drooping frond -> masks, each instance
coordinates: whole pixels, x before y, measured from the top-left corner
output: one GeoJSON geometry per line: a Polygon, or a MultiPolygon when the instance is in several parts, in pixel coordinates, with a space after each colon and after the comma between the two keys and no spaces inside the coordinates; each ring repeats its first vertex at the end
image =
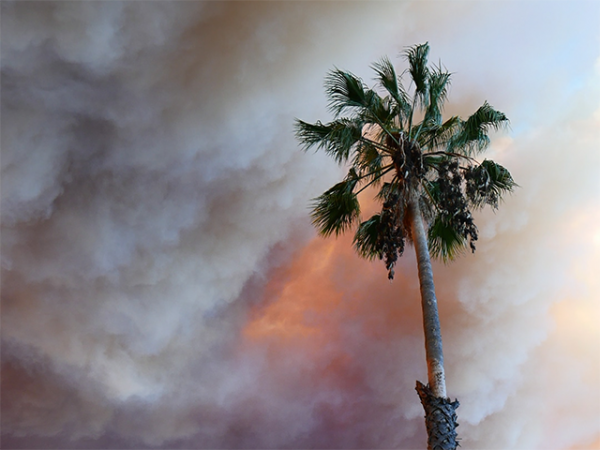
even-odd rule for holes
{"type": "Polygon", "coordinates": [[[429,47],[427,41],[426,43],[410,47],[405,52],[405,56],[409,63],[409,69],[412,79],[415,84],[415,95],[424,105],[428,87],[428,80],[429,70],[427,66],[429,47]]]}
{"type": "Polygon", "coordinates": [[[325,124],[317,121],[314,125],[297,119],[295,124],[296,134],[297,138],[306,150],[314,146],[323,149],[336,160],[340,164],[346,162],[353,147],[361,139],[363,126],[361,121],[342,118],[332,122],[325,124]]]}
{"type": "Polygon", "coordinates": [[[345,180],[335,185],[313,201],[311,217],[314,225],[322,236],[328,236],[332,234],[339,235],[345,231],[359,218],[360,212],[360,205],[357,196],[353,191],[358,181],[357,174],[352,168],[345,180]]]}
{"type": "Polygon", "coordinates": [[[461,151],[467,154],[475,154],[481,152],[488,146],[490,141],[488,133],[491,129],[497,130],[508,124],[508,119],[503,113],[492,108],[486,101],[481,107],[462,124],[462,128],[453,138],[449,143],[449,151],[461,151]]]}
{"type": "Polygon", "coordinates": [[[494,208],[498,208],[498,203],[504,193],[511,192],[517,185],[514,181],[510,173],[507,169],[491,160],[484,160],[480,165],[472,167],[465,171],[466,188],[465,189],[467,197],[472,205],[476,207],[482,207],[487,204],[494,208]]]}
{"type": "Polygon", "coordinates": [[[369,219],[360,224],[357,230],[353,241],[356,251],[362,257],[371,260],[377,258],[381,259],[383,256],[383,249],[380,244],[381,214],[375,214],[369,219]]]}
{"type": "Polygon", "coordinates": [[[364,84],[361,79],[349,72],[343,71],[339,69],[333,69],[327,76],[325,82],[326,92],[329,99],[328,107],[333,114],[337,117],[343,112],[348,109],[361,108],[368,106],[369,99],[367,97],[368,88],[364,84]]]}
{"type": "Polygon", "coordinates": [[[444,220],[443,216],[438,215],[430,226],[428,232],[428,243],[430,252],[432,257],[441,259],[445,262],[451,261],[459,255],[464,252],[467,246],[467,239],[459,233],[455,227],[448,221],[444,220]]]}
{"type": "Polygon", "coordinates": [[[437,250],[436,254],[445,259],[452,257],[452,249],[458,246],[457,242],[462,242],[463,247],[468,242],[474,252],[475,248],[474,242],[478,239],[478,231],[469,208],[469,202],[464,191],[464,171],[456,159],[442,154],[440,160],[435,168],[438,177],[427,180],[423,185],[429,197],[432,208],[430,208],[434,220],[431,226],[433,230],[431,236],[437,238],[431,243],[437,250]]]}
{"type": "Polygon", "coordinates": [[[358,226],[354,239],[354,246],[360,256],[369,259],[379,258],[384,260],[388,273],[388,278],[391,280],[394,276],[394,267],[398,258],[403,254],[405,245],[406,231],[402,218],[403,212],[398,200],[389,200],[384,202],[382,210],[380,214],[376,214],[368,220],[363,222],[358,226]]]}

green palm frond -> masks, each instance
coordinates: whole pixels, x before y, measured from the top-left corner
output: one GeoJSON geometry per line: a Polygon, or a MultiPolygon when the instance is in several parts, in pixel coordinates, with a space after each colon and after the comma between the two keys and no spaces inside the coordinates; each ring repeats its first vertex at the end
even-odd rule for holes
{"type": "Polygon", "coordinates": [[[314,125],[297,119],[295,124],[296,136],[306,151],[313,146],[323,149],[339,163],[346,162],[353,147],[361,138],[363,125],[361,120],[355,119],[354,120],[342,118],[332,122],[324,124],[318,120],[314,125]]]}
{"type": "Polygon", "coordinates": [[[351,110],[355,118],[361,120],[365,124],[375,124],[383,128],[392,121],[395,115],[395,108],[390,103],[389,99],[384,99],[375,91],[366,87],[361,79],[350,73],[336,69],[329,73],[325,83],[327,95],[329,99],[328,107],[333,114],[337,117],[345,111],[351,110]]]}
{"type": "MultiPolygon", "coordinates": [[[[438,180],[432,179],[430,180],[425,180],[422,185],[426,192],[425,192],[430,200],[434,203],[437,208],[440,204],[440,188],[438,180]]],[[[432,168],[436,168],[446,160],[443,156],[436,155],[434,156],[428,156],[424,158],[427,164],[432,168]]]]}
{"type": "Polygon", "coordinates": [[[358,115],[364,122],[375,124],[381,127],[390,126],[397,112],[393,105],[390,102],[389,97],[383,98],[373,90],[368,89],[365,93],[365,106],[363,107],[358,115]]]}
{"type": "Polygon", "coordinates": [[[511,191],[518,186],[507,169],[491,160],[484,160],[480,165],[472,167],[465,171],[466,187],[466,191],[467,197],[472,205],[476,207],[482,207],[487,204],[494,208],[498,208],[498,203],[504,194],[511,191]]]}
{"type": "Polygon", "coordinates": [[[390,95],[400,103],[402,101],[400,87],[395,69],[390,61],[386,56],[379,61],[371,66],[377,74],[377,79],[383,87],[387,90],[390,95]]]}
{"type": "Polygon", "coordinates": [[[489,144],[490,140],[488,135],[489,129],[497,130],[507,125],[508,121],[507,117],[503,113],[492,108],[486,101],[481,107],[462,124],[462,129],[453,138],[449,143],[449,151],[461,151],[469,155],[478,153],[484,150],[489,144]]]}
{"type": "Polygon", "coordinates": [[[380,174],[383,167],[383,163],[385,156],[378,151],[377,147],[368,141],[362,142],[357,150],[353,163],[353,167],[357,168],[360,175],[371,173],[374,177],[380,174]]]}
{"type": "Polygon", "coordinates": [[[440,125],[434,122],[428,124],[429,126],[424,127],[419,134],[418,141],[422,148],[429,152],[434,151],[439,148],[446,148],[453,137],[458,131],[462,125],[461,119],[457,116],[453,116],[440,125]]]}
{"type": "Polygon", "coordinates": [[[429,99],[424,121],[431,121],[438,125],[442,125],[442,113],[443,105],[447,99],[448,91],[451,75],[450,73],[442,70],[441,67],[437,67],[428,74],[429,99]]]}
{"type": "Polygon", "coordinates": [[[434,138],[440,138],[441,136],[439,132],[441,125],[437,122],[436,118],[426,116],[420,123],[412,127],[410,135],[412,139],[421,145],[421,149],[425,150],[430,147],[433,142],[434,138]]]}
{"type": "Polygon", "coordinates": [[[403,127],[403,119],[407,117],[411,107],[408,98],[408,96],[401,83],[392,64],[388,58],[383,58],[379,61],[371,66],[377,74],[377,79],[380,83],[395,101],[398,109],[397,109],[396,113],[400,121],[400,127],[403,127]]]}
{"type": "Polygon", "coordinates": [[[335,185],[320,196],[313,200],[311,217],[313,224],[322,236],[328,236],[332,234],[339,235],[348,229],[360,216],[360,205],[357,196],[353,191],[359,181],[359,177],[354,169],[350,169],[349,173],[345,180],[335,185]]]}
{"type": "Polygon", "coordinates": [[[329,99],[328,107],[333,114],[337,117],[343,112],[349,109],[358,108],[363,108],[368,106],[367,91],[369,90],[361,79],[351,73],[336,68],[328,73],[325,82],[326,92],[329,99]]]}
{"type": "Polygon", "coordinates": [[[362,257],[371,260],[377,258],[382,259],[383,255],[383,250],[380,245],[381,241],[381,214],[375,214],[369,219],[360,224],[355,234],[353,242],[357,253],[362,257]]]}
{"type": "Polygon", "coordinates": [[[415,97],[419,99],[424,105],[428,87],[428,80],[429,70],[427,66],[429,49],[428,42],[410,47],[405,52],[405,56],[409,63],[409,69],[412,79],[415,84],[415,97]]]}
{"type": "Polygon", "coordinates": [[[428,232],[428,244],[432,257],[441,259],[445,262],[449,262],[465,251],[467,247],[467,239],[459,233],[457,229],[450,223],[443,219],[442,215],[437,215],[430,226],[428,232]]]}

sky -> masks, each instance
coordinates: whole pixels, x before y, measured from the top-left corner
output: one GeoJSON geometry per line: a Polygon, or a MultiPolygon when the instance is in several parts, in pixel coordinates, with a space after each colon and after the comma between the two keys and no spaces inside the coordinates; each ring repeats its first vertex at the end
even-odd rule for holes
{"type": "Polygon", "coordinates": [[[329,121],[322,80],[333,67],[350,70],[372,85],[370,64],[387,55],[401,72],[406,66],[401,54],[409,46],[429,41],[431,62],[440,62],[454,75],[445,114],[469,115],[486,100],[510,118],[510,128],[494,134],[487,155],[510,170],[519,186],[496,210],[476,214],[479,236],[476,254],[466,254],[451,265],[433,264],[444,344],[448,396],[459,399],[459,436],[462,449],[576,450],[600,449],[600,3],[593,1],[462,1],[91,2],[87,1],[1,2],[1,443],[3,448],[188,449],[254,448],[423,449],[426,429],[414,382],[427,380],[415,258],[408,248],[390,284],[382,262],[360,260],[353,251],[350,236],[326,239],[316,236],[309,219],[309,201],[339,180],[345,172],[324,154],[301,151],[293,135],[294,119],[329,121]]]}

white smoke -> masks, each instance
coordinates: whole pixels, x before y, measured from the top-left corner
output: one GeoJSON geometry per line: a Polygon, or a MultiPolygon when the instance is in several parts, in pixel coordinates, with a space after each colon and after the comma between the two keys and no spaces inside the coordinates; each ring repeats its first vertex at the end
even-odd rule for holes
{"type": "MultiPolygon", "coordinates": [[[[325,155],[299,152],[293,137],[293,118],[328,120],[321,80],[333,65],[352,70],[370,82],[368,64],[387,53],[393,59],[404,46],[430,40],[433,62],[439,56],[453,73],[455,110],[466,115],[486,99],[512,119],[513,132],[496,139],[489,155],[510,168],[521,187],[496,213],[484,213],[479,220],[481,236],[477,254],[436,269],[451,397],[459,397],[462,448],[563,448],[592,441],[598,434],[598,334],[584,317],[598,317],[598,284],[589,265],[598,264],[598,204],[598,73],[592,73],[599,49],[580,50],[579,44],[594,36],[589,19],[559,4],[406,3],[382,2],[2,2],[2,447],[117,448],[155,446],[162,448],[310,447],[355,448],[421,447],[424,440],[423,414],[414,390],[415,379],[425,379],[414,264],[407,251],[403,274],[390,286],[381,267],[357,260],[348,240],[311,242],[307,202],[338,179],[340,171],[325,155]],[[558,28],[559,19],[567,17],[582,19],[580,24],[558,28]],[[493,33],[512,23],[507,42],[493,33]],[[552,65],[544,79],[538,66],[552,65]]],[[[582,2],[592,17],[598,7],[582,2]]]]}

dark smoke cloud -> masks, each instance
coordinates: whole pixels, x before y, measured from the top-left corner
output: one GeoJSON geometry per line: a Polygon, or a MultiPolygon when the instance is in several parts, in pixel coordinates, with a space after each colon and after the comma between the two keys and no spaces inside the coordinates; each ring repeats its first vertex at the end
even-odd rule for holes
{"type": "Polygon", "coordinates": [[[423,413],[414,390],[414,380],[426,378],[414,259],[407,253],[394,283],[386,283],[384,267],[357,259],[348,238],[315,240],[308,218],[307,201],[331,185],[342,173],[325,155],[299,152],[292,136],[293,118],[327,120],[321,80],[332,65],[347,68],[370,81],[369,63],[386,54],[394,59],[404,46],[430,40],[434,62],[439,56],[455,76],[448,113],[469,114],[486,99],[512,119],[512,131],[496,136],[489,155],[509,167],[522,187],[495,212],[481,213],[479,250],[450,266],[435,266],[442,318],[450,396],[459,398],[462,448],[565,449],[577,444],[591,449],[600,432],[598,268],[600,264],[598,117],[598,6],[580,1],[575,8],[558,2],[419,2],[2,2],[2,92],[2,447],[14,448],[423,448],[423,413]]]}

